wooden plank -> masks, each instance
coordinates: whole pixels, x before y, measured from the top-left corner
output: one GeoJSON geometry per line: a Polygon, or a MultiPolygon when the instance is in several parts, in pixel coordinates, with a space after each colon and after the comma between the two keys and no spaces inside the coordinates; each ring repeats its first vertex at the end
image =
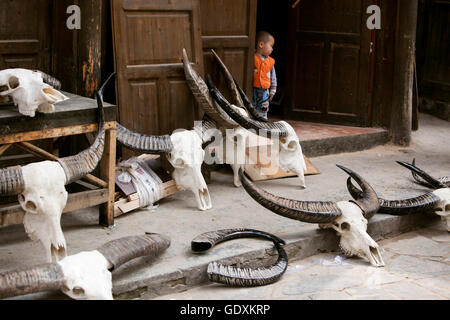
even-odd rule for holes
{"type": "MultiPolygon", "coordinates": [[[[63,136],[68,136],[93,132],[96,132],[98,129],[98,124],[89,124],[87,125],[79,125],[67,127],[43,130],[23,132],[7,135],[0,135],[0,144],[9,144],[13,143],[31,141],[51,138],[55,138],[63,136]]],[[[116,127],[116,122],[115,121],[105,122],[105,130],[111,129],[116,127]]]]}
{"type": "MultiPolygon", "coordinates": [[[[18,142],[17,146],[39,157],[40,157],[55,161],[59,158],[58,157],[48,152],[37,147],[30,143],[26,142],[18,142]]],[[[106,188],[108,187],[108,184],[102,180],[90,174],[88,174],[82,179],[85,179],[99,187],[106,188]]]]}
{"type": "MultiPolygon", "coordinates": [[[[76,193],[74,194],[69,194],[68,199],[66,206],[63,211],[63,214],[98,205],[107,201],[108,199],[108,189],[97,189],[99,190],[94,190],[76,193]]],[[[18,203],[12,205],[0,208],[0,227],[5,227],[11,225],[19,224],[23,223],[23,219],[25,212],[18,203]]]]}
{"type": "Polygon", "coordinates": [[[105,148],[103,156],[99,166],[100,170],[100,177],[108,183],[109,194],[108,201],[100,206],[99,221],[101,225],[109,227],[114,225],[114,217],[115,183],[116,153],[116,127],[115,127],[106,131],[105,140],[105,148]]]}
{"type": "MultiPolygon", "coordinates": [[[[245,171],[253,181],[258,181],[288,177],[293,177],[297,174],[293,172],[285,172],[278,167],[275,160],[272,156],[270,149],[273,143],[272,140],[252,134],[250,134],[247,143],[246,153],[248,158],[249,164],[245,164],[245,171]]],[[[311,175],[320,174],[320,172],[312,163],[309,159],[304,156],[307,169],[305,171],[304,175],[311,175]]]]}

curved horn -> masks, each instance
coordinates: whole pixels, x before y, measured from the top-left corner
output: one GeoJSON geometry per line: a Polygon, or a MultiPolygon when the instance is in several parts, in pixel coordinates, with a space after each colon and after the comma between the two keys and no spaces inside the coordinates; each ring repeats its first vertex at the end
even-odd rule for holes
{"type": "Polygon", "coordinates": [[[237,88],[236,84],[233,77],[227,67],[213,49],[211,49],[211,51],[213,55],[226,80],[227,85],[231,94],[233,100],[232,102],[237,106],[241,108],[245,108],[244,105],[241,95],[237,88]]]}
{"type": "MultiPolygon", "coordinates": [[[[419,213],[430,211],[436,208],[441,200],[440,198],[433,193],[427,193],[417,197],[401,200],[387,200],[380,198],[378,199],[380,207],[379,211],[387,214],[396,215],[403,215],[419,213]]],[[[351,178],[348,178],[347,183],[347,187],[350,193],[355,200],[361,199],[363,193],[356,187],[351,183],[351,178]]]]}
{"type": "Polygon", "coordinates": [[[240,229],[226,229],[204,233],[196,237],[191,243],[191,247],[194,252],[206,251],[219,243],[233,239],[244,238],[260,238],[270,240],[274,243],[279,255],[276,263],[270,266],[261,268],[240,268],[221,264],[217,262],[211,262],[208,266],[207,272],[209,280],[211,281],[232,286],[236,286],[245,287],[267,285],[276,281],[283,275],[287,268],[288,262],[288,256],[280,244],[286,244],[284,240],[269,233],[262,231],[251,229],[238,228],[240,229]]]}
{"type": "Polygon", "coordinates": [[[21,166],[16,166],[10,167],[4,169],[0,169],[0,196],[8,196],[20,194],[24,189],[25,185],[22,173],[22,169],[21,166]]]}
{"type": "Polygon", "coordinates": [[[201,127],[195,126],[194,129],[196,132],[201,138],[204,144],[205,143],[213,139],[211,138],[213,137],[208,137],[207,132],[212,129],[216,129],[217,127],[215,121],[210,118],[207,114],[204,114],[201,127]]]}
{"type": "Polygon", "coordinates": [[[207,75],[206,79],[210,92],[213,97],[217,102],[222,109],[235,121],[241,126],[247,130],[251,129],[255,130],[258,135],[260,134],[264,136],[269,138],[273,136],[281,137],[285,137],[288,135],[288,131],[282,123],[278,122],[262,122],[245,117],[240,114],[234,110],[226,99],[222,95],[213,83],[211,77],[207,75]]]}
{"type": "Polygon", "coordinates": [[[111,271],[117,268],[121,265],[129,261],[139,257],[148,255],[157,256],[166,250],[170,245],[170,239],[162,235],[153,233],[146,233],[145,235],[139,236],[134,236],[126,237],[111,241],[105,244],[97,250],[112,264],[111,271]]]}
{"type": "Polygon", "coordinates": [[[167,153],[173,151],[173,145],[171,139],[169,135],[157,136],[140,134],[129,130],[118,123],[117,124],[117,140],[123,145],[128,148],[135,150],[146,152],[152,154],[163,153],[167,153]]]}
{"type": "Polygon", "coordinates": [[[239,125],[231,119],[225,112],[218,107],[213,99],[211,99],[207,85],[205,83],[199,74],[193,69],[187,56],[186,50],[183,47],[183,62],[187,83],[193,95],[197,102],[202,108],[205,112],[209,116],[221,126],[228,128],[235,128],[239,125]]]}
{"type": "Polygon", "coordinates": [[[98,91],[96,93],[96,98],[98,107],[99,119],[98,132],[94,143],[87,149],[74,156],[56,159],[64,169],[66,176],[66,185],[70,183],[75,182],[94,170],[97,166],[101,159],[103,154],[105,141],[105,137],[103,99],[103,92],[106,85],[116,74],[112,73],[98,91]]]}
{"type": "Polygon", "coordinates": [[[4,273],[0,273],[0,299],[34,293],[53,290],[58,290],[64,285],[64,277],[61,266],[56,263],[52,263],[21,270],[4,273]]]}
{"type": "Polygon", "coordinates": [[[285,251],[279,242],[275,242],[275,246],[278,252],[279,256],[275,264],[268,267],[253,269],[255,268],[240,268],[232,266],[228,266],[215,262],[209,263],[207,271],[208,277],[211,281],[224,284],[231,286],[247,287],[256,286],[261,286],[273,283],[280,279],[287,269],[288,263],[288,257],[285,251]]]}
{"type": "Polygon", "coordinates": [[[234,80],[235,84],[240,94],[244,104],[245,109],[249,112],[254,119],[261,122],[269,122],[269,120],[259,114],[256,109],[250,101],[245,93],[239,85],[235,79],[234,80]]]}
{"type": "Polygon", "coordinates": [[[395,161],[399,164],[407,168],[418,175],[434,188],[437,189],[443,188],[447,188],[447,185],[436,179],[431,176],[422,170],[416,167],[415,165],[400,161],[395,161]]]}
{"type": "Polygon", "coordinates": [[[210,249],[219,243],[233,239],[254,237],[257,238],[263,238],[272,240],[274,243],[277,242],[285,244],[284,240],[280,238],[266,232],[261,231],[252,229],[240,228],[234,229],[226,229],[204,233],[194,238],[191,242],[191,250],[195,252],[201,252],[206,251],[210,249]]]}
{"type": "Polygon", "coordinates": [[[59,90],[61,89],[61,82],[57,79],[54,77],[39,70],[33,70],[38,73],[42,76],[42,78],[44,83],[48,84],[54,88],[54,89],[59,90]]]}
{"type": "Polygon", "coordinates": [[[378,197],[375,191],[360,175],[353,171],[340,165],[336,166],[344,171],[359,184],[362,189],[362,193],[360,194],[360,198],[355,200],[354,203],[358,205],[361,209],[365,218],[369,219],[379,211],[380,207],[378,197]]]}
{"type": "Polygon", "coordinates": [[[332,222],[343,214],[335,202],[302,201],[288,199],[276,196],[258,187],[247,178],[242,169],[239,169],[239,177],[244,188],[252,198],[264,207],[274,212],[275,213],[288,218],[310,223],[328,223],[332,222]]]}

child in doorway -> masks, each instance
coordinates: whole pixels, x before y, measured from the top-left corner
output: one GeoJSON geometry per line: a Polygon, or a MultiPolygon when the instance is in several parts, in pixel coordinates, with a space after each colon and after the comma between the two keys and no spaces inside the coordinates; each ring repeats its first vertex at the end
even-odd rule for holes
{"type": "Polygon", "coordinates": [[[271,34],[265,31],[261,31],[257,33],[256,40],[256,51],[254,57],[254,64],[253,99],[253,104],[258,112],[267,119],[270,102],[271,102],[277,90],[277,79],[274,64],[275,66],[275,60],[269,56],[272,53],[275,40],[271,34]]]}

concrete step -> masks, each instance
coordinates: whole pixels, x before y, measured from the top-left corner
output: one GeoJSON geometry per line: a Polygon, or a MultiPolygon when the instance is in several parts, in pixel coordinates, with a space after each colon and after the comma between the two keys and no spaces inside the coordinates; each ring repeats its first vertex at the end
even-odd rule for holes
{"type": "Polygon", "coordinates": [[[366,128],[326,124],[288,120],[287,122],[293,127],[297,134],[301,143],[303,152],[308,157],[315,157],[341,153],[361,151],[373,148],[373,147],[385,144],[390,141],[389,133],[386,129],[378,128],[366,128]]]}

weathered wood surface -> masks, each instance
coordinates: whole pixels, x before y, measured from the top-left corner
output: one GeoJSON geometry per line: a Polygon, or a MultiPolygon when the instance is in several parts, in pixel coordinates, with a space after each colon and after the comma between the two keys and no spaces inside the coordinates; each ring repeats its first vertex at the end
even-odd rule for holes
{"type": "MultiPolygon", "coordinates": [[[[97,189],[99,190],[94,190],[76,193],[74,194],[69,194],[67,204],[62,213],[67,213],[75,211],[81,209],[98,205],[107,201],[109,196],[108,193],[108,189],[97,189]]],[[[11,225],[19,224],[23,223],[23,218],[25,213],[19,204],[15,204],[6,206],[0,208],[0,227],[3,227],[11,225]]]]}
{"type": "MultiPolygon", "coordinates": [[[[24,132],[6,135],[0,135],[0,144],[8,144],[27,141],[31,141],[44,139],[55,138],[64,136],[68,136],[93,132],[95,132],[99,129],[97,124],[90,124],[88,125],[80,125],[68,127],[34,131],[24,132]]],[[[117,126],[115,121],[105,123],[105,130],[113,129],[117,126]]]]}
{"type": "MultiPolygon", "coordinates": [[[[65,128],[75,126],[84,126],[98,123],[97,106],[96,100],[80,96],[65,92],[61,92],[71,99],[55,104],[55,113],[46,114],[37,112],[35,117],[30,117],[19,114],[17,106],[9,105],[0,107],[0,138],[4,135],[9,135],[25,131],[39,131],[60,128],[65,128]]],[[[109,122],[116,120],[117,106],[108,103],[104,103],[105,121],[109,122]]]]}

